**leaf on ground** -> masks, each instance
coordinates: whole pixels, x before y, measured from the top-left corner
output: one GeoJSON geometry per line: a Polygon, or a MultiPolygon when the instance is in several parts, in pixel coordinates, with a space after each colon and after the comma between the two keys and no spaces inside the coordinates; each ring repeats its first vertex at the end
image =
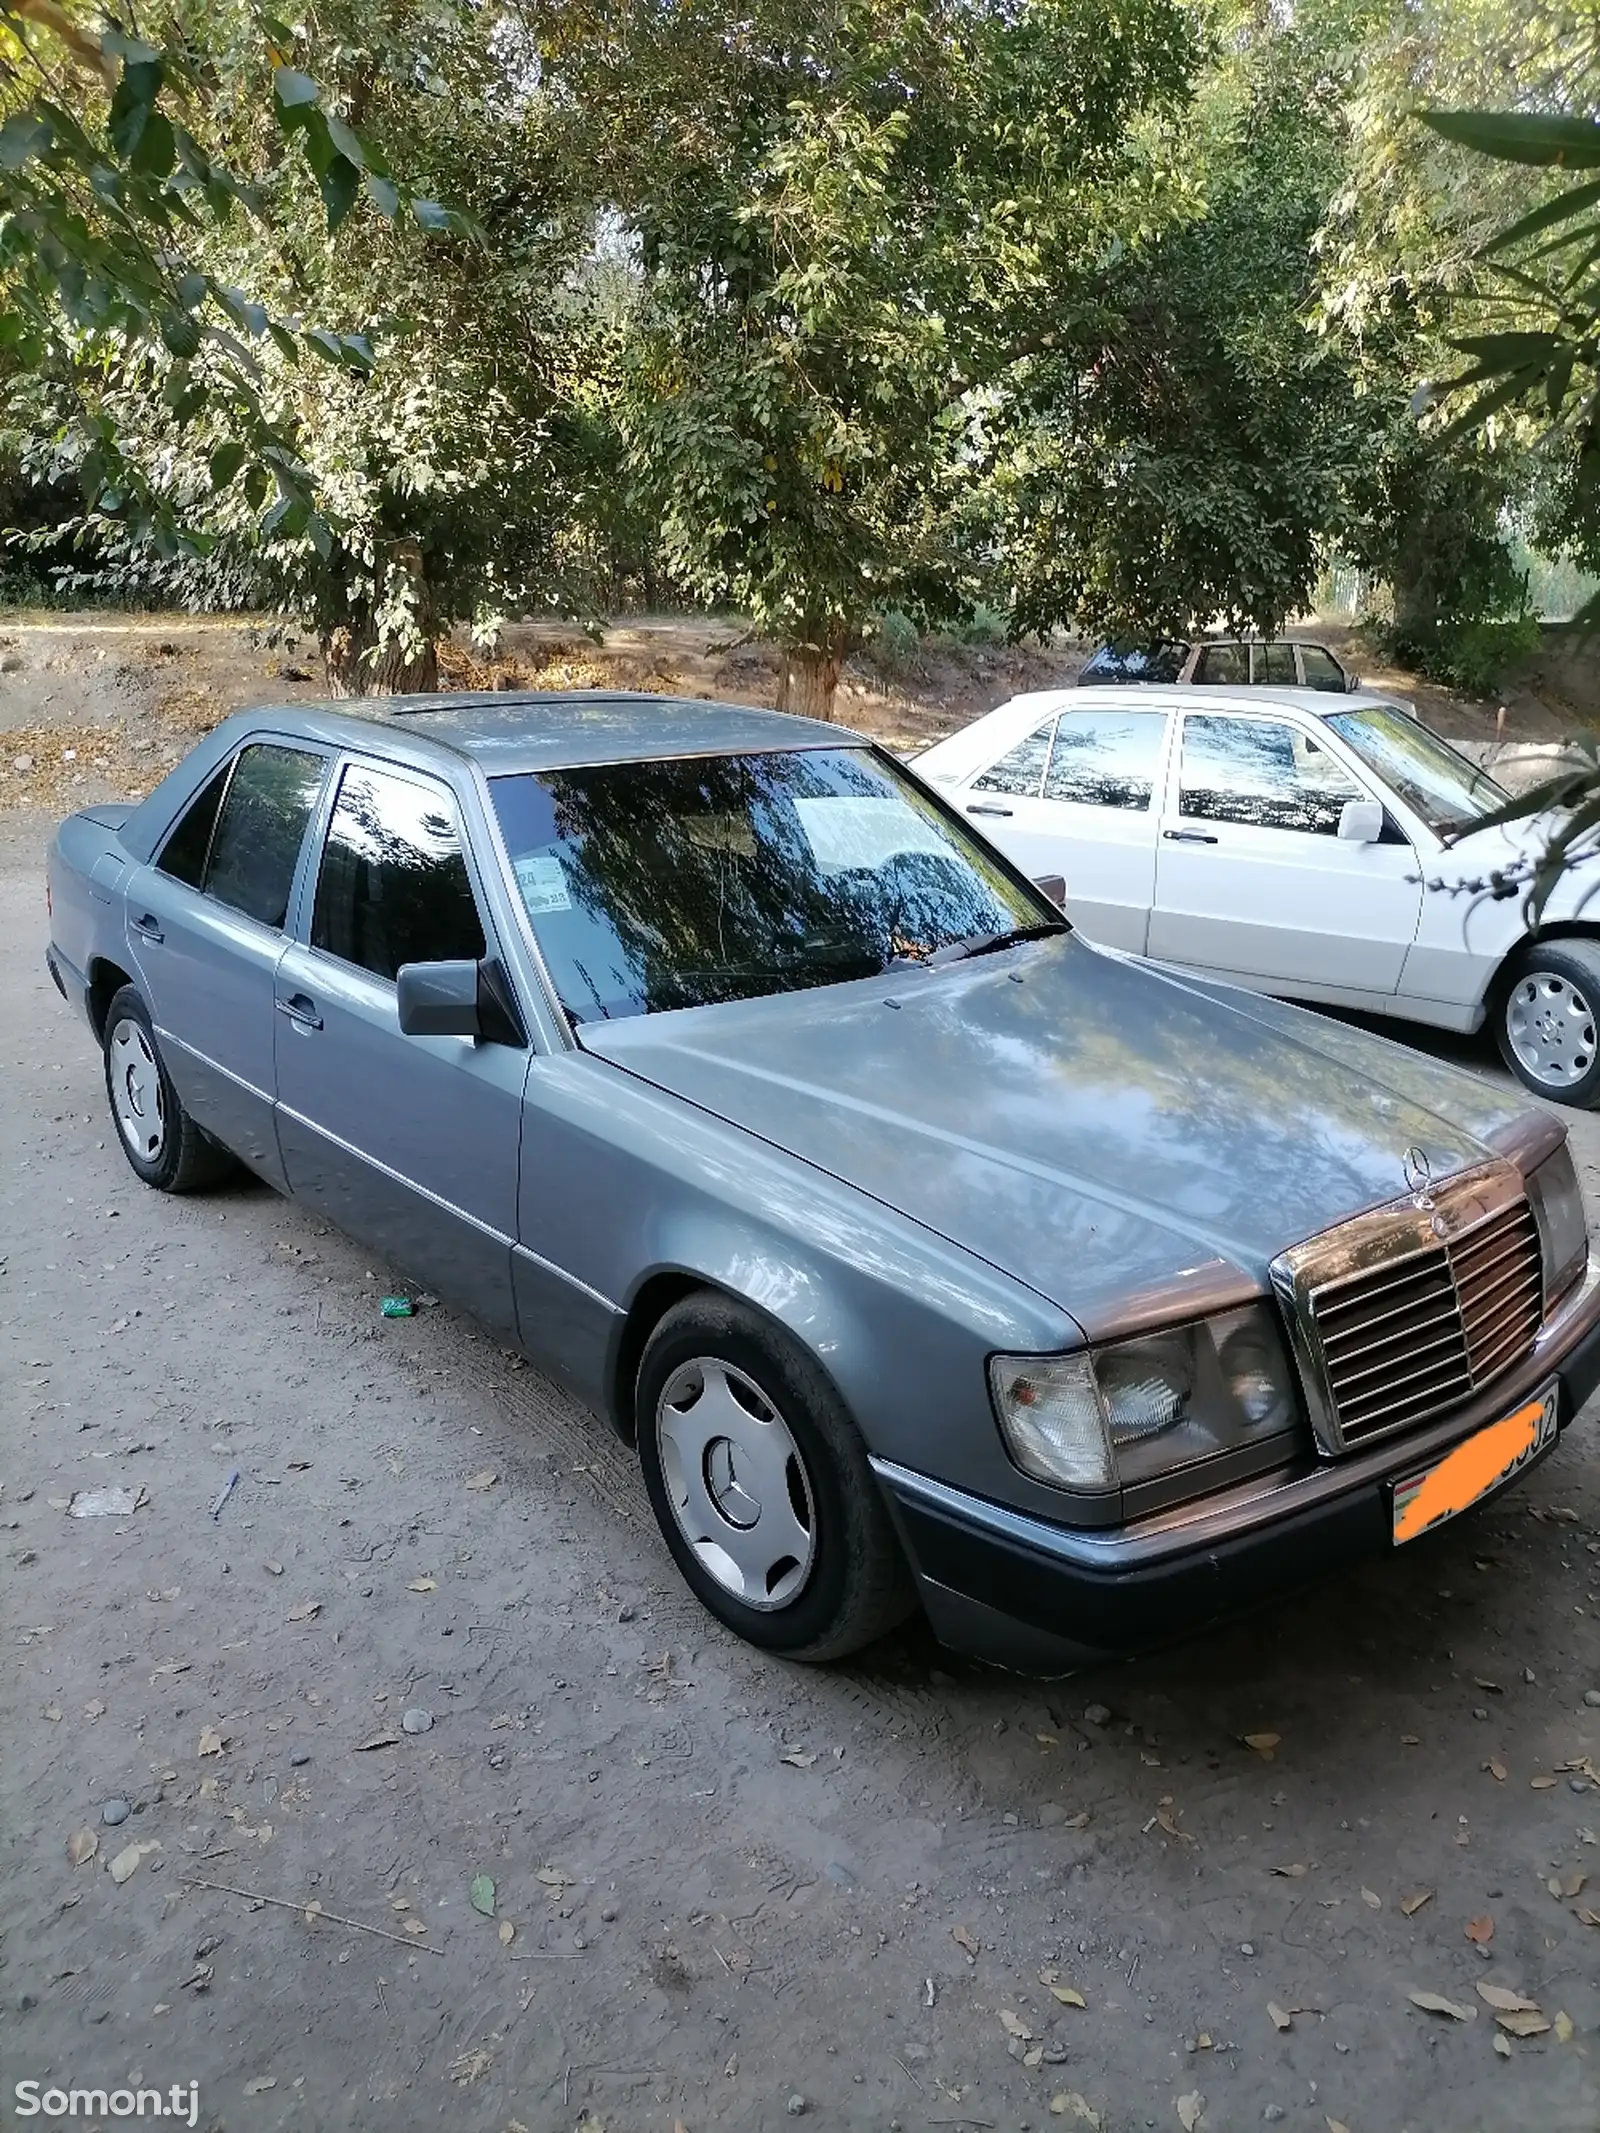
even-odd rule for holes
{"type": "Polygon", "coordinates": [[[535,1879],[550,1888],[559,1890],[573,1884],[576,1877],[566,1869],[557,1866],[545,1865],[536,1870],[535,1879]]]}
{"type": "Polygon", "coordinates": [[[496,1896],[495,1882],[486,1874],[480,1873],[473,1877],[470,1886],[470,1901],[473,1909],[488,1917],[493,1917],[495,1912],[496,1896]]]}
{"type": "Polygon", "coordinates": [[[1546,1790],[1555,1788],[1557,1781],[1554,1776],[1543,1775],[1534,1777],[1530,1781],[1530,1789],[1546,1790]]]}
{"type": "Polygon", "coordinates": [[[1523,2038],[1548,2033],[1552,2027],[1551,2021],[1536,2009],[1525,2009],[1497,2014],[1494,2019],[1499,2026],[1513,2036],[1523,2038]]]}
{"type": "Polygon", "coordinates": [[[419,1577],[408,1582],[407,1589],[413,1592],[422,1593],[434,1592],[437,1588],[437,1581],[431,1577],[419,1577]]]}
{"type": "Polygon", "coordinates": [[[1195,1841],[1191,1834],[1183,1830],[1178,1824],[1175,1811],[1169,1798],[1164,1798],[1158,1806],[1155,1819],[1162,1831],[1170,1837],[1185,1843],[1191,1843],[1195,1841]]]}
{"type": "Polygon", "coordinates": [[[275,1577],[282,1576],[284,1572],[284,1565],[280,1562],[273,1560],[266,1560],[264,1566],[268,1573],[275,1577]]]}
{"type": "Polygon", "coordinates": [[[1275,1865],[1268,1870],[1274,1875],[1284,1878],[1298,1879],[1304,1877],[1308,1870],[1303,1862],[1294,1862],[1286,1865],[1275,1865]]]}
{"type": "Polygon", "coordinates": [[[1205,2100],[1200,2091],[1196,2090],[1179,2097],[1176,2104],[1177,2115],[1185,2133],[1195,2133],[1195,2128],[1200,2125],[1205,2109],[1205,2100]]]}
{"type": "Polygon", "coordinates": [[[1564,2044],[1570,2041],[1574,2033],[1574,2025],[1570,2016],[1564,2011],[1558,2011],[1554,2017],[1553,2028],[1557,2041],[1564,2044]]]}
{"type": "Polygon", "coordinates": [[[1361,1899],[1367,1907],[1375,1911],[1382,1909],[1382,1899],[1378,1893],[1367,1887],[1361,1887],[1361,1899]]]}
{"type": "Polygon", "coordinates": [[[415,1917],[408,1917],[404,1923],[403,1930],[406,1934],[416,1937],[425,1934],[428,1929],[426,1922],[415,1917]]]}
{"type": "Polygon", "coordinates": [[[276,2077],[257,2077],[246,2084],[244,2093],[248,2096],[253,2096],[265,2093],[276,2087],[276,2077]]]}
{"type": "Polygon", "coordinates": [[[1268,2002],[1267,2011],[1275,2029],[1281,2032],[1290,2030],[1292,2024],[1292,2014],[1274,2002],[1268,2002]]]}
{"type": "Polygon", "coordinates": [[[1083,2095],[1077,2092],[1061,2092],[1051,2098],[1049,2108],[1053,2115],[1062,2116],[1092,2128],[1092,2133],[1099,2133],[1103,2123],[1101,2114],[1090,2105],[1083,2095]]]}
{"type": "Polygon", "coordinates": [[[502,1919],[498,1928],[498,1938],[502,1946],[509,1946],[515,1937],[517,1927],[510,1919],[502,1919]]]}
{"type": "Polygon", "coordinates": [[[499,1479],[497,1470],[485,1469],[476,1472],[467,1478],[465,1486],[469,1491],[485,1491],[493,1487],[499,1479]]]}
{"type": "Polygon", "coordinates": [[[1479,1997],[1491,2008],[1503,2012],[1538,2012],[1537,2004],[1509,1988],[1480,1981],[1475,1988],[1479,1997]]]}
{"type": "Polygon", "coordinates": [[[1600,1913],[1582,1905],[1575,1909],[1574,1915],[1581,1924],[1593,1927],[1600,1927],[1600,1913]]]}
{"type": "Polygon", "coordinates": [[[782,1763],[801,1769],[809,1768],[818,1761],[817,1753],[809,1751],[790,1751],[779,1757],[782,1763]]]}
{"type": "Polygon", "coordinates": [[[287,1613],[286,1620],[292,1623],[314,1619],[321,1611],[322,1603],[318,1601],[307,1601],[296,1606],[287,1613]]]}
{"type": "Polygon", "coordinates": [[[84,1705],[84,1717],[92,1722],[105,1713],[106,1707],[104,1703],[98,1699],[94,1699],[84,1705]]]}
{"type": "Polygon", "coordinates": [[[1486,1945],[1492,1940],[1494,1932],[1494,1920],[1489,1914],[1483,1914],[1469,1919],[1465,1928],[1466,1937],[1472,1942],[1478,1945],[1486,1945]]]}
{"type": "Polygon", "coordinates": [[[99,1843],[98,1834],[93,1829],[85,1827],[74,1832],[66,1842],[66,1857],[74,1868],[95,1857],[99,1843]]]}
{"type": "Polygon", "coordinates": [[[1475,2019],[1475,2009],[1455,2002],[1440,1994],[1429,1991],[1413,1992],[1408,1995],[1411,2002],[1422,2010],[1445,2015],[1457,2021],[1466,2022],[1475,2019]]]}
{"type": "Polygon", "coordinates": [[[1435,1892],[1432,1888],[1420,1887],[1413,1889],[1400,1899],[1400,1909],[1405,1916],[1410,1917],[1432,1900],[1435,1892]]]}
{"type": "Polygon", "coordinates": [[[162,1849],[159,1840],[149,1840],[128,1845],[110,1861],[109,1868],[113,1881],[119,1885],[127,1881],[145,1857],[162,1849]]]}
{"type": "Polygon", "coordinates": [[[1281,1735],[1275,1732],[1264,1731],[1246,1734],[1242,1737],[1244,1744],[1256,1752],[1266,1761],[1274,1760],[1274,1751],[1281,1743],[1281,1735]]]}
{"type": "Polygon", "coordinates": [[[1342,2122],[1336,2120],[1330,2116],[1326,2116],[1327,2133],[1350,2133],[1350,2129],[1342,2122]]]}
{"type": "Polygon", "coordinates": [[[1508,1775],[1506,1766],[1497,1758],[1490,1758],[1482,1767],[1498,1782],[1504,1782],[1508,1775]]]}
{"type": "Polygon", "coordinates": [[[981,1945],[977,1937],[966,1926],[957,1926],[951,1930],[951,1937],[971,1958],[976,1959],[981,1950],[981,1945]]]}
{"type": "Polygon", "coordinates": [[[365,1752],[399,1745],[399,1736],[392,1732],[380,1732],[359,1744],[357,1752],[365,1752]]]}
{"type": "Polygon", "coordinates": [[[1010,2036],[1024,2042],[1031,2042],[1034,2038],[1034,2033],[1024,2020],[1013,2010],[1001,2009],[998,2014],[1002,2025],[1010,2036]]]}
{"type": "Polygon", "coordinates": [[[1585,1886],[1588,1878],[1584,1871],[1573,1871],[1552,1879],[1552,1892],[1565,1900],[1569,1900],[1579,1895],[1585,1886]]]}
{"type": "Polygon", "coordinates": [[[1062,2004],[1079,2008],[1086,2008],[1087,2003],[1083,1995],[1073,1987],[1059,1984],[1052,1984],[1049,1988],[1054,1998],[1062,2004]]]}
{"type": "Polygon", "coordinates": [[[223,1753],[225,1745],[225,1736],[219,1728],[207,1727],[201,1730],[197,1751],[199,1757],[219,1756],[223,1753]]]}
{"type": "Polygon", "coordinates": [[[1081,1811],[1068,1817],[1061,1826],[1068,1830],[1080,1830],[1088,1826],[1092,1819],[1091,1811],[1081,1811]]]}

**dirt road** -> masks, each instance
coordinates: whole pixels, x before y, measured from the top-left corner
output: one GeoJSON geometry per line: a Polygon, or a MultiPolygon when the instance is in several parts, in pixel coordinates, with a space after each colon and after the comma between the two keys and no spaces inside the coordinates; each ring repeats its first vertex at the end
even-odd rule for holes
{"type": "MultiPolygon", "coordinates": [[[[398,1277],[258,1186],[174,1202],[139,1188],[108,1131],[93,1045],[43,974],[42,815],[9,815],[0,847],[0,1476],[4,1696],[0,2125],[21,2127],[13,2085],[198,2087],[202,2127],[638,2133],[779,2127],[800,2114],[825,2127],[1349,2128],[1351,2133],[1593,2133],[1600,2120],[1600,1927],[1600,1790],[1575,1764],[1599,1757],[1600,1491],[1591,1416],[1522,1491],[1485,1516],[1204,1642],[1058,1684],[1033,1684],[954,1663],[913,1632],[861,1663],[815,1672],[767,1661],[715,1629],[677,1583],[626,1455],[590,1420],[447,1310],[381,1317],[398,1277]],[[1522,2040],[1498,2028],[1480,1986],[1525,1996],[1551,2026],[1522,2040]],[[142,1493],[131,1516],[70,1518],[73,1493],[112,1486],[142,1493]],[[1440,1994],[1471,2020],[1413,2005],[1411,1993],[1440,1994]]],[[[1600,1129],[1578,1124],[1592,1176],[1600,1129]]]]}

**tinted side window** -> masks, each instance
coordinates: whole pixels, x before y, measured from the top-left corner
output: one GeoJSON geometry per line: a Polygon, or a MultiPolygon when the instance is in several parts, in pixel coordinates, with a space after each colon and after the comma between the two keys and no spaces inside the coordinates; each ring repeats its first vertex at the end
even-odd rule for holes
{"type": "Polygon", "coordinates": [[[241,751],[215,831],[203,890],[209,896],[274,928],[284,926],[294,873],[305,831],[322,783],[326,760],[322,756],[278,745],[253,744],[241,751]]]}
{"type": "Polygon", "coordinates": [[[1196,819],[1335,835],[1345,801],[1366,797],[1314,740],[1279,721],[1196,715],[1185,718],[1182,747],[1180,813],[1196,819]]]}
{"type": "Polygon", "coordinates": [[[1059,721],[1045,787],[1045,798],[1142,811],[1149,809],[1165,725],[1165,713],[1099,711],[1065,714],[1059,721]]]}
{"type": "Polygon", "coordinates": [[[1315,689],[1344,693],[1346,686],[1345,674],[1339,664],[1324,648],[1317,646],[1304,646],[1302,652],[1306,685],[1315,689]]]}
{"type": "Polygon", "coordinates": [[[344,774],[324,849],[313,916],[312,945],[383,978],[393,979],[403,963],[482,959],[486,945],[458,835],[452,801],[442,789],[350,765],[344,774]]]}
{"type": "Polygon", "coordinates": [[[158,870],[196,889],[200,887],[219,807],[232,761],[223,764],[201,788],[167,838],[156,864],[158,870]]]}
{"type": "Polygon", "coordinates": [[[1255,646],[1255,679],[1258,683],[1292,686],[1296,684],[1295,650],[1292,643],[1281,641],[1263,642],[1255,646]]]}
{"type": "Polygon", "coordinates": [[[1035,796],[1039,793],[1055,721],[1051,720],[1037,730],[984,773],[972,781],[973,789],[999,792],[1022,796],[1035,796]]]}
{"type": "Polygon", "coordinates": [[[1211,645],[1200,653],[1193,678],[1198,684],[1246,685],[1250,682],[1249,647],[1241,643],[1211,645]]]}

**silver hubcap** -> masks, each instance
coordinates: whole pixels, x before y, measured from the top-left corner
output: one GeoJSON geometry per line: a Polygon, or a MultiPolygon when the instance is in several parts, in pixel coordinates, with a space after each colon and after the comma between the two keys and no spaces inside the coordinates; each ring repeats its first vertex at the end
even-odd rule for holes
{"type": "Polygon", "coordinates": [[[707,1357],[684,1363],[670,1377],[657,1404],[656,1431],[668,1496],[678,1526],[704,1568],[726,1592],[753,1609],[773,1610],[791,1603],[805,1587],[815,1558],[816,1520],[812,1490],[798,1447],[779,1413],[750,1378],[723,1360],[707,1357]]]}
{"type": "Polygon", "coordinates": [[[130,1150],[147,1164],[159,1160],[164,1144],[166,1127],[160,1068],[149,1039],[139,1022],[124,1018],[113,1027],[109,1043],[109,1082],[113,1108],[120,1130],[130,1150]]]}
{"type": "Polygon", "coordinates": [[[1595,1013],[1584,993],[1563,976],[1547,971],[1531,973],[1514,985],[1506,1006],[1506,1027],[1511,1049],[1528,1074],[1544,1086],[1556,1089],[1571,1087],[1588,1073],[1597,1056],[1597,1033],[1595,1013]]]}

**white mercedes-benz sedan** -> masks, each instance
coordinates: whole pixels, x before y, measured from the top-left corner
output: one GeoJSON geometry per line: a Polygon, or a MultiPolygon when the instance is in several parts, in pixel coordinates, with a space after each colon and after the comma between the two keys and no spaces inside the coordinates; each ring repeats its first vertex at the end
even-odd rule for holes
{"type": "Polygon", "coordinates": [[[1536,819],[1478,828],[1508,797],[1491,777],[1401,708],[1373,695],[1182,687],[1070,688],[1020,695],[922,754],[913,765],[1032,876],[1063,876],[1069,914],[1089,939],[1271,994],[1383,1013],[1468,1032],[1490,1020],[1507,1063],[1531,1090],[1570,1105],[1600,1104],[1600,852],[1575,863],[1558,882],[1537,935],[1529,935],[1521,893],[1494,896],[1473,886],[1543,850],[1549,824],[1536,819]]]}

